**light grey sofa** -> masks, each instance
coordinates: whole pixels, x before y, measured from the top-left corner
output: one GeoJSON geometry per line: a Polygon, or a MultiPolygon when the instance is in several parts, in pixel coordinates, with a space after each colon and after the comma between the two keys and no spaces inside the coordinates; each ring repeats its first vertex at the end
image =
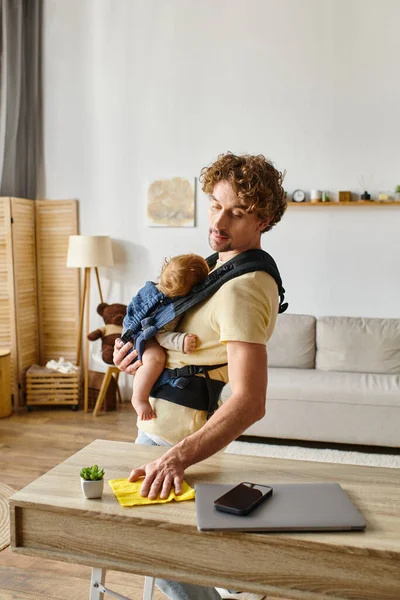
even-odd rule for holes
{"type": "MultiPolygon", "coordinates": [[[[251,426],[243,434],[256,436],[353,444],[361,444],[400,447],[400,319],[355,318],[351,317],[316,317],[286,313],[278,316],[276,328],[268,344],[269,377],[265,417],[251,426]]],[[[229,385],[224,388],[223,399],[230,395],[229,385]]]]}

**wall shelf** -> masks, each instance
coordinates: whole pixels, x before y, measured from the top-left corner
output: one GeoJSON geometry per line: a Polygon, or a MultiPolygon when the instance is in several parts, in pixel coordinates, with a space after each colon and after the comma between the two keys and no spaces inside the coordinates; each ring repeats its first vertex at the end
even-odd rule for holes
{"type": "Polygon", "coordinates": [[[298,202],[288,201],[287,204],[291,206],[302,206],[315,207],[350,206],[356,207],[364,206],[362,207],[371,206],[396,206],[400,207],[400,201],[360,201],[340,202],[336,201],[324,202],[319,202],[313,203],[309,201],[303,202],[298,202]]]}

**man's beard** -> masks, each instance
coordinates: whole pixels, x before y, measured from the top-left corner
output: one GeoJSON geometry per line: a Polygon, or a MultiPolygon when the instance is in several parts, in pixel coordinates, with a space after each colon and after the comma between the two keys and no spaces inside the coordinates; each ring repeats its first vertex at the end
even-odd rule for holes
{"type": "Polygon", "coordinates": [[[226,241],[217,242],[212,236],[212,234],[210,231],[209,236],[209,244],[212,249],[213,250],[217,252],[226,252],[232,250],[232,247],[231,242],[228,238],[226,241]]]}

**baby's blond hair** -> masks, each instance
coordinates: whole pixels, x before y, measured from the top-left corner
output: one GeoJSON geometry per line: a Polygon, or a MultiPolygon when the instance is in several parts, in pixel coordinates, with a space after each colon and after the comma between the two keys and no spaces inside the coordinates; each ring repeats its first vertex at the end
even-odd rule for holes
{"type": "Polygon", "coordinates": [[[209,268],[205,259],[198,255],[194,254],[183,254],[165,260],[159,279],[159,289],[168,297],[184,296],[189,293],[192,288],[206,278],[209,272],[209,268]]]}

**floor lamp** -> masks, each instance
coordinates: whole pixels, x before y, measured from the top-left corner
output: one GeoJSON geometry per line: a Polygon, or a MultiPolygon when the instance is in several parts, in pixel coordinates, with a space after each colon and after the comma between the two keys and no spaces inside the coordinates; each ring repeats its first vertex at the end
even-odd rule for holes
{"type": "Polygon", "coordinates": [[[76,357],[76,364],[80,367],[82,356],[81,352],[82,348],[83,326],[85,313],[86,313],[85,328],[84,361],[84,411],[88,413],[88,382],[89,360],[89,343],[88,336],[90,324],[90,289],[91,269],[94,268],[100,297],[100,303],[103,299],[98,271],[98,267],[112,267],[114,263],[113,258],[111,240],[109,236],[93,236],[73,235],[69,237],[69,243],[67,261],[67,267],[72,267],[84,269],[83,290],[81,299],[78,338],[76,357]]]}

